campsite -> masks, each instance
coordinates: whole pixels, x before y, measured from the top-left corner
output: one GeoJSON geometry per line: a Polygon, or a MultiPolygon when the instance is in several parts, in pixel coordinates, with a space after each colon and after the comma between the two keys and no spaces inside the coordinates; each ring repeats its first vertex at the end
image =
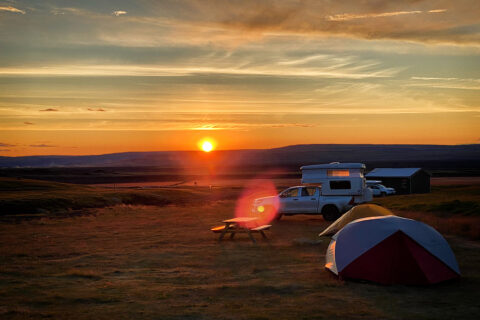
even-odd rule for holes
{"type": "Polygon", "coordinates": [[[0,320],[47,319],[86,320],[221,320],[480,319],[480,0],[445,1],[333,0],[0,0],[0,320]]]}
{"type": "MultiPolygon", "coordinates": [[[[434,180],[432,193],[419,195],[399,195],[374,200],[379,204],[391,209],[395,214],[426,221],[443,233],[457,258],[462,275],[460,279],[429,286],[383,285],[360,281],[340,280],[325,268],[325,254],[331,238],[317,235],[330,224],[320,216],[297,215],[277,221],[267,233],[268,241],[255,234],[255,245],[243,234],[218,242],[218,235],[211,233],[210,228],[232,217],[238,197],[244,189],[242,185],[211,188],[201,186],[118,190],[21,179],[2,178],[1,206],[10,203],[11,209],[20,198],[32,205],[48,205],[55,201],[57,206],[33,215],[14,217],[2,216],[0,227],[0,250],[2,258],[0,277],[2,294],[0,312],[2,319],[48,318],[88,319],[125,318],[161,319],[294,319],[327,319],[333,317],[347,319],[449,319],[453,318],[476,319],[479,313],[480,255],[478,213],[465,214],[451,211],[446,204],[453,202],[478,206],[479,180],[454,179],[445,178],[434,180]],[[109,204],[106,208],[62,209],[61,205],[100,203],[112,198],[130,203],[109,204]],[[170,203],[162,203],[162,199],[169,199],[170,203]],[[444,207],[433,206],[445,203],[444,207]]],[[[277,184],[279,191],[285,185],[277,184]]]]}

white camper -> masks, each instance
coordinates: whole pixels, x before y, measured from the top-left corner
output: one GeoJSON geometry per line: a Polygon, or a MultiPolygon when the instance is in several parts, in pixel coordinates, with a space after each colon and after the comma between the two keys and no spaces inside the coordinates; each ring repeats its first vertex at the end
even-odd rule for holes
{"type": "Polygon", "coordinates": [[[322,214],[326,220],[332,221],[338,218],[342,214],[357,204],[364,203],[372,200],[372,192],[366,185],[364,175],[365,169],[365,165],[360,163],[340,163],[336,162],[334,163],[304,166],[300,168],[302,172],[302,186],[297,186],[289,188],[283,191],[277,196],[255,199],[253,207],[253,211],[258,213],[263,212],[268,209],[276,211],[278,220],[283,215],[306,214],[322,214]]]}
{"type": "Polygon", "coordinates": [[[371,192],[367,187],[364,175],[366,168],[364,164],[360,163],[346,163],[332,162],[334,163],[324,164],[303,166],[300,168],[302,172],[302,184],[306,184],[321,185],[322,191],[322,195],[329,196],[355,196],[355,203],[361,203],[373,200],[371,192]]]}

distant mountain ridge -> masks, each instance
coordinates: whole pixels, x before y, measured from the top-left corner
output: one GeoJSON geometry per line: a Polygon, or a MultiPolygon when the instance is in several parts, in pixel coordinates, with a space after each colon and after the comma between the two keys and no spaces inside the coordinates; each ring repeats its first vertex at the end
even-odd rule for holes
{"type": "Polygon", "coordinates": [[[307,145],[295,145],[270,149],[223,150],[206,153],[199,151],[168,151],[146,152],[130,152],[96,155],[74,156],[63,156],[59,155],[41,156],[0,157],[0,168],[15,168],[30,167],[34,168],[57,167],[123,167],[136,166],[179,167],[201,167],[213,165],[224,167],[261,166],[289,166],[338,161],[342,162],[387,163],[409,163],[439,161],[454,162],[459,161],[477,163],[480,167],[480,144],[464,145],[415,145],[325,144],[311,144],[307,145]]]}

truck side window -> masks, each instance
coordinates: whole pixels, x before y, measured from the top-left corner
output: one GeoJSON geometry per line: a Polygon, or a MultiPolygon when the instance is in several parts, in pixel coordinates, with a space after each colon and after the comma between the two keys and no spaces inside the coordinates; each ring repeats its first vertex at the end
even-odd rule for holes
{"type": "Polygon", "coordinates": [[[339,189],[351,189],[351,184],[349,180],[342,180],[338,181],[330,181],[330,189],[334,190],[339,189]]]}
{"type": "Polygon", "coordinates": [[[310,196],[314,196],[316,191],[316,188],[314,187],[305,187],[303,188],[302,189],[301,195],[302,197],[306,196],[304,197],[310,196]]]}
{"type": "Polygon", "coordinates": [[[284,193],[284,197],[297,197],[298,195],[298,188],[293,188],[288,190],[284,193]]]}

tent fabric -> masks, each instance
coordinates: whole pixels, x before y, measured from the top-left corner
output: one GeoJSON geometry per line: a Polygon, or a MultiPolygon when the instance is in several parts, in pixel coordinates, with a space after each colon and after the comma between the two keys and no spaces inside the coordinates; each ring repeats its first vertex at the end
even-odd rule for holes
{"type": "Polygon", "coordinates": [[[394,215],[391,211],[383,207],[373,204],[362,204],[354,207],[348,211],[340,217],[322,232],[318,236],[325,236],[332,235],[336,233],[349,223],[355,220],[362,218],[378,216],[383,216],[394,215]]]}
{"type": "Polygon", "coordinates": [[[426,284],[435,283],[459,277],[460,273],[454,254],[445,239],[434,229],[420,222],[395,216],[385,216],[360,219],[350,223],[333,237],[327,251],[325,267],[337,275],[345,278],[362,279],[387,284],[399,283],[404,284],[426,284]]]}

